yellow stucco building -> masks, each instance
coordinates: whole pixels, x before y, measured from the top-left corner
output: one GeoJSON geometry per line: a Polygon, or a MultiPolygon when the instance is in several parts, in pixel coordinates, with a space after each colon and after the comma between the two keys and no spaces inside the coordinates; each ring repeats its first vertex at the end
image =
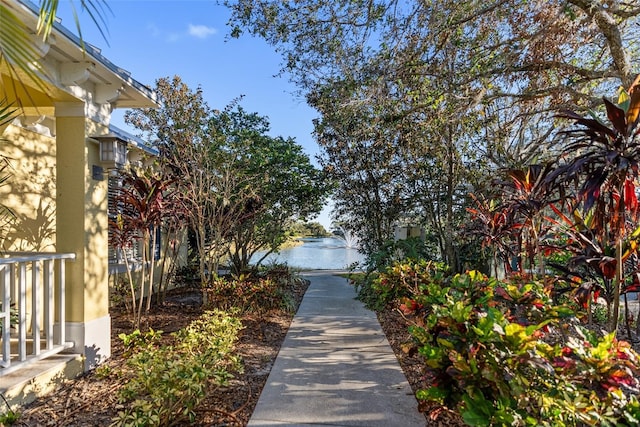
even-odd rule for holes
{"type": "MultiPolygon", "coordinates": [[[[84,369],[89,369],[110,355],[109,270],[107,199],[108,185],[107,170],[114,165],[108,158],[109,150],[117,150],[117,145],[109,145],[113,131],[110,127],[111,112],[116,108],[157,107],[155,93],[101,55],[99,50],[87,44],[83,47],[79,39],[60,25],[55,25],[47,44],[42,42],[35,35],[38,7],[29,1],[3,0],[4,6],[19,18],[31,32],[40,57],[39,62],[44,72],[40,83],[24,75],[16,75],[3,60],[0,67],[1,83],[0,98],[16,110],[14,118],[0,126],[0,153],[11,165],[3,170],[8,179],[0,186],[0,204],[10,208],[14,216],[4,218],[0,238],[3,257],[0,272],[2,301],[8,301],[16,311],[22,307],[28,312],[17,333],[12,323],[11,339],[30,339],[34,342],[25,347],[26,357],[3,355],[0,375],[36,355],[31,349],[43,342],[43,353],[59,344],[68,352],[83,355],[84,369]],[[27,280],[26,293],[20,297],[19,280],[27,280]],[[63,291],[64,299],[56,299],[53,282],[63,291]],[[66,254],[67,261],[58,260],[48,254],[66,254]],[[47,308],[47,298],[54,303],[47,308]]],[[[3,350],[9,348],[7,328],[3,328],[3,350]]],[[[8,316],[12,315],[5,303],[0,309],[8,316]]]]}

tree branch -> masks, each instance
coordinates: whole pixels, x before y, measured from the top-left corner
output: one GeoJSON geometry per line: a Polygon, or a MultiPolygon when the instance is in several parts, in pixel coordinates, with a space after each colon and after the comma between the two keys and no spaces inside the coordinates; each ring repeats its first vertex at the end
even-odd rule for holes
{"type": "Polygon", "coordinates": [[[567,0],[572,4],[582,10],[587,16],[591,17],[602,33],[606,40],[616,69],[619,73],[619,76],[625,87],[629,86],[633,81],[633,77],[631,71],[631,64],[628,56],[625,51],[619,26],[613,16],[606,10],[601,2],[596,0],[567,0]]]}

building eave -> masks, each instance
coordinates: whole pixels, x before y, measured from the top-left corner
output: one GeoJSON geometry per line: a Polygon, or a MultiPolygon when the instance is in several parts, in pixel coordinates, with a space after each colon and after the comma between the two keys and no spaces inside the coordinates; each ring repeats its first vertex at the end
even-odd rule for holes
{"type": "MultiPolygon", "coordinates": [[[[128,71],[114,64],[104,56],[98,48],[88,43],[83,43],[81,39],[63,26],[60,22],[56,22],[53,26],[50,37],[42,49],[43,53],[42,62],[49,72],[45,76],[50,83],[56,87],[79,98],[86,97],[85,101],[101,104],[109,103],[112,108],[157,108],[159,104],[156,93],[149,87],[134,79],[128,71]],[[85,74],[81,83],[73,82],[74,74],[80,75],[85,74]],[[91,97],[84,94],[91,92],[91,97]],[[65,73],[72,76],[66,78],[65,73]]],[[[6,2],[34,33],[37,23],[39,8],[32,2],[28,0],[15,0],[6,2]]]]}

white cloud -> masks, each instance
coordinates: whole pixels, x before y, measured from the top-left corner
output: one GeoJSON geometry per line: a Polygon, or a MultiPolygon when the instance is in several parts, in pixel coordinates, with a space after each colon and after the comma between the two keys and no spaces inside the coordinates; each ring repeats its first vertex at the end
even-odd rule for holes
{"type": "Polygon", "coordinates": [[[197,25],[189,24],[188,33],[192,36],[197,38],[204,39],[208,37],[217,33],[217,29],[203,25],[197,25]]]}

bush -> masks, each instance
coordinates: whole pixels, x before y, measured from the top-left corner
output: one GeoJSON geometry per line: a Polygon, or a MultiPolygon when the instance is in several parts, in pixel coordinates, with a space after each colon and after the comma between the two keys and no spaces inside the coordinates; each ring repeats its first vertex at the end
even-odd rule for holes
{"type": "Polygon", "coordinates": [[[365,263],[365,269],[370,272],[377,271],[382,271],[396,262],[402,262],[408,259],[416,260],[423,259],[427,259],[434,260],[439,259],[437,246],[429,242],[418,237],[409,237],[411,238],[396,240],[388,240],[375,252],[368,255],[365,263]]]}
{"type": "Polygon", "coordinates": [[[445,264],[422,260],[415,261],[409,260],[404,262],[395,262],[378,274],[371,274],[356,282],[356,290],[359,298],[369,309],[380,310],[394,301],[405,299],[411,295],[419,293],[419,286],[427,281],[442,280],[446,274],[445,264]]]}
{"type": "Polygon", "coordinates": [[[172,334],[174,345],[158,346],[161,332],[153,331],[143,334],[137,331],[129,335],[120,335],[130,355],[127,361],[127,370],[121,374],[129,380],[120,391],[120,402],[128,405],[128,409],[119,413],[116,424],[126,426],[168,426],[177,425],[185,421],[193,422],[195,418],[195,409],[204,397],[208,387],[224,385],[234,372],[240,370],[240,362],[233,352],[241,326],[240,320],[221,311],[207,311],[203,316],[186,327],[172,334]]]}
{"type": "Polygon", "coordinates": [[[263,314],[273,310],[285,309],[290,311],[294,308],[291,292],[297,279],[287,268],[283,269],[271,269],[263,275],[246,276],[242,275],[236,278],[230,279],[223,277],[219,277],[213,280],[210,286],[204,289],[208,296],[207,305],[221,309],[237,309],[243,312],[249,312],[259,314],[263,314]]]}
{"type": "Polygon", "coordinates": [[[392,294],[402,295],[395,303],[413,322],[410,331],[419,353],[424,359],[426,376],[432,380],[432,386],[417,393],[418,399],[438,402],[457,408],[466,423],[475,426],[516,426],[637,425],[640,415],[637,397],[638,389],[638,356],[626,342],[616,340],[613,334],[600,337],[579,326],[571,308],[553,304],[549,289],[539,282],[516,281],[502,282],[473,272],[448,278],[436,273],[432,278],[418,265],[410,263],[385,272],[386,284],[394,284],[392,294]],[[396,289],[409,291],[406,296],[396,289]]]}

